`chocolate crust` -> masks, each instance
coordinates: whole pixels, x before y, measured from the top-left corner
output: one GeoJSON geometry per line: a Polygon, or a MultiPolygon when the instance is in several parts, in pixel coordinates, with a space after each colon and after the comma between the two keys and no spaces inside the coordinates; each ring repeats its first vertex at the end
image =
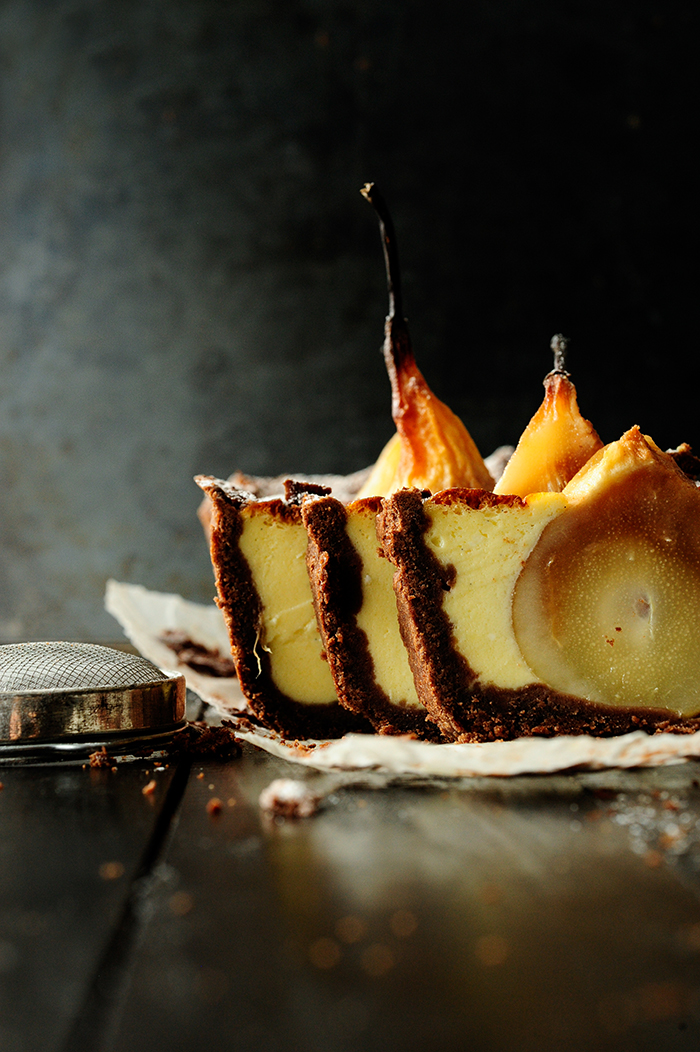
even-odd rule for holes
{"type": "MultiPolygon", "coordinates": [[[[197,476],[195,481],[210,498],[212,506],[210,548],[218,595],[217,603],[222,611],[226,622],[240,686],[255,716],[266,726],[289,738],[337,738],[350,731],[368,732],[369,725],[335,701],[328,704],[302,704],[279,690],[272,678],[270,655],[259,645],[263,630],[262,604],[254,583],[250,568],[238,545],[243,526],[241,510],[251,504],[252,512],[264,510],[253,497],[224,481],[207,476],[197,476]]],[[[265,503],[266,508],[286,521],[301,522],[301,508],[276,499],[265,503]]]]}
{"type": "MultiPolygon", "coordinates": [[[[605,706],[557,691],[542,684],[533,684],[513,691],[482,683],[456,648],[449,620],[443,610],[443,596],[454,579],[454,570],[446,570],[422,540],[428,525],[422,495],[416,490],[403,490],[386,500],[377,520],[378,533],[386,554],[397,567],[395,582],[400,625],[419,696],[447,740],[469,742],[504,740],[520,737],[569,735],[616,736],[633,731],[691,733],[700,730],[700,718],[681,718],[661,709],[605,706]]],[[[512,503],[512,497],[499,501],[492,493],[480,498],[475,491],[465,491],[468,506],[474,508],[496,503],[512,503]]],[[[458,503],[460,491],[447,491],[438,498],[440,503],[458,503]]]]}
{"type": "MultiPolygon", "coordinates": [[[[332,492],[342,500],[346,501],[353,500],[370,475],[372,465],[348,475],[315,475],[309,476],[295,475],[292,481],[303,486],[320,486],[332,492]]],[[[244,492],[257,499],[279,496],[290,481],[290,475],[268,476],[257,476],[247,475],[240,471],[235,471],[226,481],[233,488],[244,492]]],[[[205,495],[196,511],[208,542],[210,538],[211,520],[213,511],[211,499],[205,495]]]]}
{"type": "MultiPolygon", "coordinates": [[[[346,532],[347,516],[346,506],[333,497],[326,496],[303,503],[302,518],[308,534],[307,563],[318,625],[340,703],[350,710],[368,718],[377,733],[394,735],[411,734],[423,739],[436,740],[440,735],[433,723],[426,722],[426,709],[393,704],[376,680],[374,665],[365,631],[357,624],[357,617],[362,605],[362,561],[346,532]]],[[[381,506],[380,498],[369,498],[363,503],[375,515],[381,506]]]]}

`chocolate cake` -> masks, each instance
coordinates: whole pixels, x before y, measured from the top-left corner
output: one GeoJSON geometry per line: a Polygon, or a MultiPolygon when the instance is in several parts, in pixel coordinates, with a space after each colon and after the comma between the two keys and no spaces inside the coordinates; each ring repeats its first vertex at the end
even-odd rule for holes
{"type": "MultiPolygon", "coordinates": [[[[370,731],[370,724],[338,703],[330,670],[324,656],[315,618],[305,560],[307,537],[301,518],[300,493],[292,484],[288,489],[287,499],[280,497],[260,500],[224,481],[201,475],[196,480],[211,501],[210,544],[220,606],[228,627],[232,653],[240,685],[258,719],[287,737],[312,738],[336,737],[350,730],[370,731]]],[[[303,487],[303,492],[313,491],[326,492],[320,487],[303,487]]]]}

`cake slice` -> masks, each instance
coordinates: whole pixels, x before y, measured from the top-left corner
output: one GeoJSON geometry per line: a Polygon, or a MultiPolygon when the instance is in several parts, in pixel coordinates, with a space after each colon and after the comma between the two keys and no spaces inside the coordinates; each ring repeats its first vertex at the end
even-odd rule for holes
{"type": "MultiPolygon", "coordinates": [[[[344,504],[333,495],[303,501],[302,516],[308,534],[307,563],[319,630],[340,703],[352,710],[365,715],[379,734],[410,734],[429,740],[437,740],[441,735],[417,695],[407,653],[400,634],[393,583],[394,566],[384,557],[377,537],[376,517],[383,504],[381,497],[369,497],[344,504]]],[[[513,451],[511,447],[500,447],[484,462],[493,477],[499,477],[503,464],[513,451]]]]}
{"type": "Polygon", "coordinates": [[[256,717],[267,726],[291,738],[323,738],[339,736],[350,730],[369,731],[371,725],[338,703],[330,669],[324,656],[316,621],[306,567],[307,536],[301,517],[301,492],[327,492],[322,488],[288,483],[286,498],[257,499],[227,482],[207,476],[198,476],[196,481],[211,501],[210,543],[219,603],[226,621],[239,682],[256,717]]]}
{"type": "Polygon", "coordinates": [[[325,497],[304,501],[303,518],[309,537],[307,559],[318,624],[340,702],[353,711],[366,714],[379,733],[408,733],[434,739],[438,733],[434,724],[426,721],[426,709],[418,698],[399,629],[392,583],[393,569],[378,550],[375,519],[383,497],[407,485],[435,492],[453,485],[493,487],[493,478],[464,424],[431,391],[416,364],[402,307],[400,274],[395,233],[387,206],[374,184],[367,184],[362,192],[378,213],[389,295],[389,311],[385,321],[384,357],[392,387],[392,413],[397,432],[384,448],[356,500],[344,506],[337,498],[325,497]]]}
{"type": "Polygon", "coordinates": [[[397,568],[394,582],[401,625],[419,696],[446,739],[468,741],[495,740],[530,735],[576,734],[613,735],[636,729],[688,732],[700,729],[700,649],[697,626],[700,609],[700,492],[668,456],[635,429],[597,453],[560,494],[533,494],[524,498],[457,489],[428,498],[411,489],[389,497],[378,517],[378,532],[386,554],[397,568]]]}
{"type": "Polygon", "coordinates": [[[304,500],[302,518],[308,534],[307,563],[319,629],[338,698],[345,707],[368,718],[377,733],[400,734],[406,733],[433,740],[440,736],[434,723],[426,722],[426,709],[418,697],[408,659],[400,634],[392,581],[394,568],[379,551],[376,529],[376,516],[382,502],[380,497],[367,498],[344,505],[331,495],[304,500]]]}

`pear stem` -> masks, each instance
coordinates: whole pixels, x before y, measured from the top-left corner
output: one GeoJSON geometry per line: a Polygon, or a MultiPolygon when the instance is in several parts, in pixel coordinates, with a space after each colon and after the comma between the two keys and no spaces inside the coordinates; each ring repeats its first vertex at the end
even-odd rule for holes
{"type": "Polygon", "coordinates": [[[561,334],[557,334],[552,337],[550,345],[554,355],[553,373],[567,376],[569,375],[565,367],[566,356],[569,340],[561,334]]]}
{"type": "Polygon", "coordinates": [[[400,270],[398,252],[394,227],[392,219],[385,201],[375,184],[370,182],[365,184],[360,192],[376,211],[379,221],[384,255],[389,297],[389,317],[402,316],[402,296],[400,270]]]}
{"type": "Polygon", "coordinates": [[[401,410],[402,402],[401,378],[407,364],[414,364],[414,358],[406,320],[403,316],[402,296],[399,260],[394,227],[387,205],[374,183],[367,183],[360,191],[363,197],[370,202],[378,215],[382,240],[389,297],[389,311],[385,323],[385,338],[383,351],[392,386],[393,398],[393,413],[395,421],[401,410]]]}

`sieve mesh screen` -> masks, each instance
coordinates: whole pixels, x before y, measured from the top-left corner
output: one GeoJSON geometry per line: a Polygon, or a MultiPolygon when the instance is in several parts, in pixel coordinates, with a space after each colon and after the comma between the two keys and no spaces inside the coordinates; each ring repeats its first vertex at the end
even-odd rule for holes
{"type": "Polygon", "coordinates": [[[29,642],[0,646],[0,692],[20,692],[32,690],[73,689],[94,689],[121,688],[166,680],[170,678],[150,661],[142,657],[95,644],[64,642],[29,642]]]}

